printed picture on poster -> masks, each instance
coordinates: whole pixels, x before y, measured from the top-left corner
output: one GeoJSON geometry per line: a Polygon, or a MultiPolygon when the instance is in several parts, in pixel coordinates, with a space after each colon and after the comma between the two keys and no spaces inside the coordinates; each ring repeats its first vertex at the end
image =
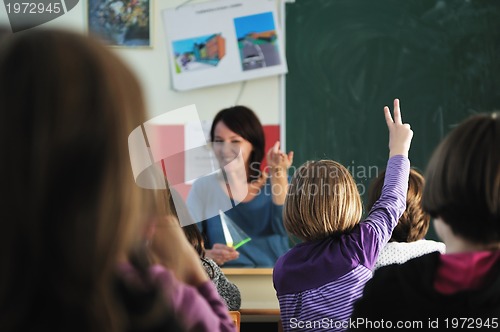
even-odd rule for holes
{"type": "Polygon", "coordinates": [[[233,19],[238,39],[238,46],[241,59],[241,63],[243,71],[279,65],[280,63],[280,57],[279,48],[277,44],[277,35],[272,12],[247,16],[233,19]]]}
{"type": "Polygon", "coordinates": [[[219,0],[163,10],[163,16],[168,52],[166,61],[169,61],[172,77],[173,89],[181,91],[275,75],[285,74],[287,70],[286,60],[284,56],[283,42],[277,21],[276,4],[275,0],[219,0]]]}
{"type": "Polygon", "coordinates": [[[174,53],[175,63],[175,72],[178,73],[205,69],[215,67],[225,55],[225,41],[219,32],[218,34],[214,34],[182,40],[174,41],[172,45],[174,53]]]}
{"type": "Polygon", "coordinates": [[[87,19],[89,33],[95,34],[105,41],[109,46],[130,47],[152,47],[150,27],[151,0],[88,0],[87,19]]]}

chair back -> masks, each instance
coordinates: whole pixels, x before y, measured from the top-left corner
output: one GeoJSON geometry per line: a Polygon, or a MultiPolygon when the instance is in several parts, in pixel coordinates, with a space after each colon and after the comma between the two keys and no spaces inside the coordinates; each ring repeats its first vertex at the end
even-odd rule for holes
{"type": "Polygon", "coordinates": [[[241,331],[240,330],[241,319],[241,315],[239,311],[229,311],[229,313],[235,325],[236,329],[237,332],[241,331]]]}

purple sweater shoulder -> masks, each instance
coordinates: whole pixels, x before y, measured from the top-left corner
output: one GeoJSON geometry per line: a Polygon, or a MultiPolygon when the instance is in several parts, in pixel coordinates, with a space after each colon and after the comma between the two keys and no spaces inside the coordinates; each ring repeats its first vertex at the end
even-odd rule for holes
{"type": "MultiPolygon", "coordinates": [[[[175,277],[172,271],[160,265],[155,265],[150,268],[150,272],[153,282],[157,283],[164,292],[166,300],[187,331],[232,331],[236,331],[234,324],[228,312],[226,305],[219,295],[213,283],[209,280],[197,287],[191,286],[181,282],[175,277]]],[[[130,264],[123,264],[118,267],[128,279],[132,279],[138,274],[130,264]]]]}

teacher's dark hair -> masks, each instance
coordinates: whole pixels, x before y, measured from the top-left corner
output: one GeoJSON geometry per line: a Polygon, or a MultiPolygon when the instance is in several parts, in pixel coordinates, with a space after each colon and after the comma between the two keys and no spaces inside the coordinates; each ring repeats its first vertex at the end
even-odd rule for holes
{"type": "Polygon", "coordinates": [[[260,166],[265,153],[265,138],[263,128],[256,114],[250,109],[244,106],[233,106],[219,111],[214,118],[210,132],[210,138],[213,143],[214,139],[214,131],[217,124],[221,121],[232,131],[251,143],[253,148],[249,158],[249,173],[247,178],[247,182],[250,182],[259,178],[260,174],[260,166]]]}

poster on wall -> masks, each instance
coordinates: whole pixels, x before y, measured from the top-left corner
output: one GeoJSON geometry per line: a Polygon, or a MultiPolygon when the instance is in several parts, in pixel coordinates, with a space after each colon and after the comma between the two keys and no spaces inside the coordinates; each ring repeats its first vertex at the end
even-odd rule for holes
{"type": "Polygon", "coordinates": [[[287,73],[287,68],[283,45],[283,39],[277,19],[276,0],[217,0],[208,2],[167,9],[162,12],[173,86],[174,90],[181,91],[287,73]]]}

